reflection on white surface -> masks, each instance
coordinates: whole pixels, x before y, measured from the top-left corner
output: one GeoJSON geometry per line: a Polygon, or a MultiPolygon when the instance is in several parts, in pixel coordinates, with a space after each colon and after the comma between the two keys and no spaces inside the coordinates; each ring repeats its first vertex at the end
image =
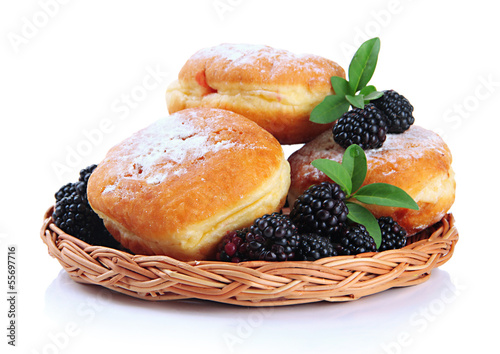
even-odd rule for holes
{"type": "Polygon", "coordinates": [[[70,333],[65,337],[75,337],[66,345],[71,352],[90,340],[101,348],[114,348],[116,340],[125,341],[129,350],[156,347],[176,348],[176,352],[195,352],[240,353],[281,351],[292,352],[310,352],[314,350],[356,353],[399,353],[420,339],[431,324],[439,318],[461,293],[460,285],[453,282],[446,271],[435,269],[428,282],[412,287],[393,289],[352,302],[338,303],[318,303],[270,308],[250,308],[195,300],[150,302],[129,297],[98,286],[77,284],[63,270],[47,289],[45,296],[45,313],[62,328],[69,325],[70,333]]]}

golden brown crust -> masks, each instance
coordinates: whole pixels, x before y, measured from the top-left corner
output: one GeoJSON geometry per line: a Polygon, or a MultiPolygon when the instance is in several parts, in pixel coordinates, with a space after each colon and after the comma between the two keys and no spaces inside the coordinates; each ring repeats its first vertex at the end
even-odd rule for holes
{"type": "Polygon", "coordinates": [[[212,107],[226,109],[241,114],[255,122],[270,132],[283,144],[291,144],[307,142],[332,126],[313,123],[309,121],[309,116],[313,108],[323,100],[325,96],[333,93],[330,81],[331,76],[346,77],[343,68],[333,61],[314,55],[299,55],[267,46],[236,44],[223,44],[217,46],[200,50],[191,57],[182,68],[176,81],[169,86],[166,95],[167,105],[170,113],[190,107],[212,107]]]}
{"type": "MultiPolygon", "coordinates": [[[[449,148],[437,134],[417,126],[413,126],[403,134],[389,134],[382,148],[365,151],[367,158],[368,170],[364,185],[379,182],[388,183],[399,187],[406,191],[419,205],[419,211],[401,208],[393,208],[369,205],[365,205],[376,217],[385,216],[392,216],[411,235],[439,221],[451,207],[455,198],[455,185],[454,174],[451,166],[452,158],[449,148]]],[[[312,161],[319,158],[328,159],[341,162],[345,150],[334,141],[331,132],[325,132],[293,154],[288,159],[291,166],[291,185],[288,198],[291,203],[310,186],[325,181],[329,181],[328,177],[311,165],[312,161]]]]}
{"type": "Polygon", "coordinates": [[[126,247],[139,254],[164,254],[183,260],[196,260],[207,259],[213,255],[215,245],[227,231],[248,225],[257,217],[281,209],[290,183],[289,168],[281,147],[274,137],[253,122],[232,112],[216,109],[189,109],[173,114],[140,131],[111,149],[93,173],[88,183],[88,198],[92,207],[103,219],[107,228],[126,247]]]}

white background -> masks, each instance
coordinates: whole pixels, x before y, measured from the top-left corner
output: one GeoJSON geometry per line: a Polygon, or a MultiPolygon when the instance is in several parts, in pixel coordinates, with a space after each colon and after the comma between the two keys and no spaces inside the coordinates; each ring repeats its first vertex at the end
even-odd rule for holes
{"type": "Polygon", "coordinates": [[[497,318],[500,314],[496,289],[498,214],[491,202],[499,197],[494,166],[498,164],[498,101],[500,97],[499,19],[492,1],[282,1],[218,0],[190,1],[79,1],[33,0],[2,3],[0,10],[1,35],[0,46],[1,187],[0,264],[0,352],[31,353],[78,353],[125,349],[129,352],[209,353],[324,352],[347,353],[498,352],[497,318]],[[43,213],[53,202],[53,193],[62,185],[77,178],[79,169],[99,161],[110,147],[137,130],[167,114],[163,93],[188,57],[201,48],[227,42],[266,44],[280,48],[326,56],[347,68],[355,47],[366,39],[379,35],[382,43],[378,66],[371,83],[381,90],[393,88],[408,97],[415,107],[416,124],[440,132],[452,150],[458,187],[453,211],[461,237],[452,260],[434,272],[429,281],[416,287],[392,290],[350,303],[324,303],[269,309],[250,309],[199,301],[150,303],[115,294],[101,288],[76,284],[68,278],[56,260],[51,258],[39,236],[43,213]],[[7,346],[7,245],[18,246],[17,348],[7,346]]]}

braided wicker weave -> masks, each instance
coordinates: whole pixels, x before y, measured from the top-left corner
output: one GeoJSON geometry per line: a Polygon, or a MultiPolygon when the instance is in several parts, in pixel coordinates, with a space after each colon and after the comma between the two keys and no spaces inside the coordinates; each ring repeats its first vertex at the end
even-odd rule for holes
{"type": "Polygon", "coordinates": [[[60,230],[52,221],[52,207],[46,212],[41,237],[48,247],[49,254],[57,259],[73,280],[81,283],[94,284],[141,299],[150,300],[169,300],[194,298],[245,306],[276,306],[326,301],[333,302],[350,301],[394,287],[410,286],[426,281],[434,268],[439,267],[451,258],[458,238],[458,234],[452,214],[448,214],[437,224],[410,238],[406,247],[398,250],[391,250],[375,253],[366,253],[354,256],[339,256],[321,259],[315,262],[303,261],[273,262],[255,261],[239,263],[204,261],[184,262],[165,256],[142,256],[100,246],[92,246],[60,230]]]}

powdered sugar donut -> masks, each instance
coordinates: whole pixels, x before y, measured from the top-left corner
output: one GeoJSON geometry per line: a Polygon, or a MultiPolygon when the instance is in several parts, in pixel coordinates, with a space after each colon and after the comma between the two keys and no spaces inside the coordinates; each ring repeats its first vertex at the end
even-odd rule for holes
{"type": "MultiPolygon", "coordinates": [[[[366,150],[368,170],[364,185],[378,182],[389,183],[405,190],[419,205],[419,211],[402,208],[395,208],[369,205],[365,205],[376,217],[385,216],[390,216],[402,226],[410,235],[424,229],[440,220],[447,212],[453,204],[455,197],[455,182],[453,170],[451,166],[452,158],[449,148],[439,136],[433,132],[417,126],[413,126],[403,134],[388,134],[386,140],[381,148],[366,150]]],[[[291,185],[288,197],[290,204],[311,185],[330,180],[326,175],[311,165],[312,161],[316,159],[328,159],[341,162],[345,149],[335,142],[331,131],[327,131],[316,138],[291,155],[288,160],[291,167],[291,185]]]]}
{"type": "Polygon", "coordinates": [[[193,107],[212,107],[226,109],[241,114],[254,121],[272,134],[283,144],[303,143],[312,139],[325,130],[331,128],[332,124],[324,125],[310,122],[309,117],[313,108],[323,100],[326,95],[333,94],[330,80],[332,76],[346,77],[343,68],[333,61],[318,56],[306,54],[300,55],[266,46],[242,44],[224,44],[217,46],[203,49],[194,54],[185,64],[178,75],[178,80],[172,83],[167,90],[166,95],[167,105],[170,113],[193,107]]]}
{"type": "Polygon", "coordinates": [[[227,231],[247,226],[260,216],[280,210],[285,201],[290,182],[290,169],[280,144],[273,136],[253,122],[240,115],[225,110],[201,108],[183,110],[163,119],[136,133],[111,149],[89,178],[87,194],[90,205],[103,220],[107,229],[122,245],[135,253],[147,255],[156,254],[167,255],[184,261],[213,259],[216,245],[227,231]]]}

